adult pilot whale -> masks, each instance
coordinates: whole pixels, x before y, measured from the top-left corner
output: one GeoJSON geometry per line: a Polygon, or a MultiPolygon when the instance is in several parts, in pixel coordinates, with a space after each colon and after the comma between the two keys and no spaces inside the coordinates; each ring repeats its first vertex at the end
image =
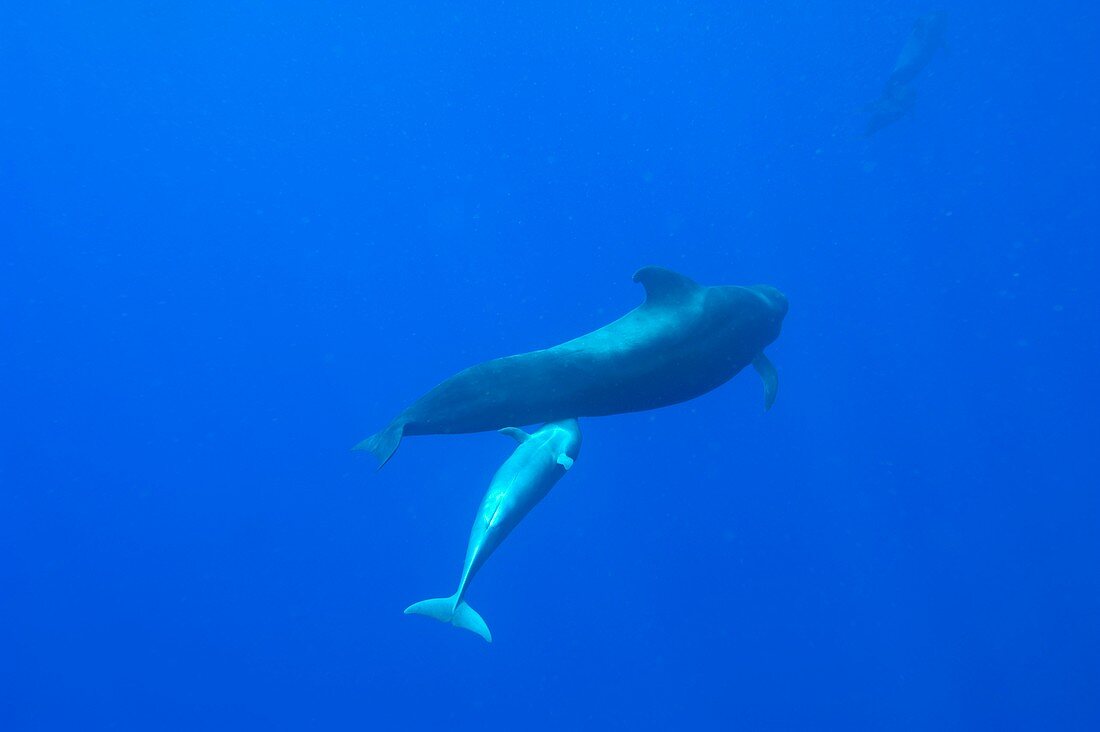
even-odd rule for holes
{"type": "Polygon", "coordinates": [[[911,83],[930,62],[937,51],[945,46],[947,15],[942,12],[932,12],[918,18],[895,63],[887,83],[888,88],[911,83]]]}
{"type": "Polygon", "coordinates": [[[386,428],[355,447],[372,452],[384,466],[405,435],[466,433],[500,429],[504,427],[654,409],[695,398],[725,383],[751,362],[764,380],[766,409],[774,402],[778,383],[776,371],[762,351],[778,337],[788,306],[786,297],[772,286],[701,286],[682,274],[650,265],[637,271],[632,278],[646,289],[645,302],[617,320],[597,330],[551,348],[495,359],[468,368],[440,383],[394,418],[386,428]]]}
{"type": "Polygon", "coordinates": [[[516,428],[506,428],[500,431],[521,443],[495,474],[481,504],[471,530],[465,562],[457,591],[450,597],[425,600],[409,606],[404,613],[424,615],[474,632],[489,643],[493,638],[484,620],[464,599],[469,584],[488,558],[519,523],[573,465],[581,445],[581,432],[576,418],[544,425],[532,435],[516,428]]]}

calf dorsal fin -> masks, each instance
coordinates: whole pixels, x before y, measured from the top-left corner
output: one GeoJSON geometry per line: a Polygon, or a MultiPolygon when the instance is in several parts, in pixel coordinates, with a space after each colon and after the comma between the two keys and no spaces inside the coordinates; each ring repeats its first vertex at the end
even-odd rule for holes
{"type": "Polygon", "coordinates": [[[500,434],[511,437],[521,444],[525,442],[531,438],[531,435],[516,427],[507,427],[502,429],[498,430],[500,434]]]}

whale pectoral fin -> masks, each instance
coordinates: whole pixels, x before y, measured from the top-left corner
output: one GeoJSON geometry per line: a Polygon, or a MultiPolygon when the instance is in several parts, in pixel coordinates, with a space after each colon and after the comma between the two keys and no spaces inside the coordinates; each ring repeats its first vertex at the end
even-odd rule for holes
{"type": "Polygon", "coordinates": [[[762,352],[753,360],[752,365],[762,379],[764,387],[765,405],[766,412],[774,403],[777,395],[778,385],[778,374],[776,369],[769,359],[762,352]]]}
{"type": "Polygon", "coordinates": [[[647,266],[638,270],[633,276],[633,281],[642,284],[646,291],[646,305],[669,305],[684,301],[701,289],[700,285],[684,275],[659,266],[647,266]]]}
{"type": "Polygon", "coordinates": [[[530,435],[521,429],[513,427],[506,427],[498,431],[500,434],[514,438],[518,442],[522,444],[531,438],[530,435]]]}
{"type": "Polygon", "coordinates": [[[574,462],[573,458],[570,457],[564,453],[557,455],[556,462],[564,467],[568,471],[573,466],[574,462]]]}

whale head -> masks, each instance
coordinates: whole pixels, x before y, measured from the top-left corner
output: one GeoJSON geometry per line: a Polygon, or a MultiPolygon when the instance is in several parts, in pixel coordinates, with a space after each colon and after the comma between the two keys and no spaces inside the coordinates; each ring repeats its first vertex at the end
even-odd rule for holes
{"type": "Polygon", "coordinates": [[[767,344],[778,337],[781,326],[789,308],[787,297],[778,289],[769,285],[757,285],[744,288],[752,293],[763,306],[756,314],[758,320],[764,331],[770,332],[770,336],[767,340],[767,344]]]}
{"type": "Polygon", "coordinates": [[[777,321],[781,322],[788,312],[789,306],[787,298],[781,291],[774,287],[769,285],[755,285],[747,288],[759,297],[770,309],[774,317],[777,321]]]}
{"type": "Polygon", "coordinates": [[[568,464],[559,460],[568,469],[572,462],[577,458],[581,446],[582,438],[579,424],[577,418],[572,418],[548,423],[540,428],[536,434],[548,434],[547,446],[558,455],[566,455],[569,459],[568,464]]]}
{"type": "Polygon", "coordinates": [[[778,289],[769,285],[754,285],[752,286],[721,288],[727,291],[730,297],[724,310],[727,322],[734,327],[731,332],[732,342],[737,344],[737,348],[755,354],[775,340],[780,334],[782,324],[789,308],[787,297],[778,289]]]}

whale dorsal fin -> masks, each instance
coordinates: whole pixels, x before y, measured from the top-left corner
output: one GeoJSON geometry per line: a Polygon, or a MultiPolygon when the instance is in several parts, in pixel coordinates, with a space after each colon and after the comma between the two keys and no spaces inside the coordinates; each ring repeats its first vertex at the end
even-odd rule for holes
{"type": "Polygon", "coordinates": [[[642,284],[646,291],[646,304],[663,305],[681,302],[703,288],[686,276],[665,268],[657,266],[647,266],[638,270],[633,277],[633,281],[642,284]]]}
{"type": "Polygon", "coordinates": [[[518,428],[512,427],[507,427],[499,430],[500,434],[514,438],[518,442],[521,444],[532,438],[529,434],[518,428]]]}

